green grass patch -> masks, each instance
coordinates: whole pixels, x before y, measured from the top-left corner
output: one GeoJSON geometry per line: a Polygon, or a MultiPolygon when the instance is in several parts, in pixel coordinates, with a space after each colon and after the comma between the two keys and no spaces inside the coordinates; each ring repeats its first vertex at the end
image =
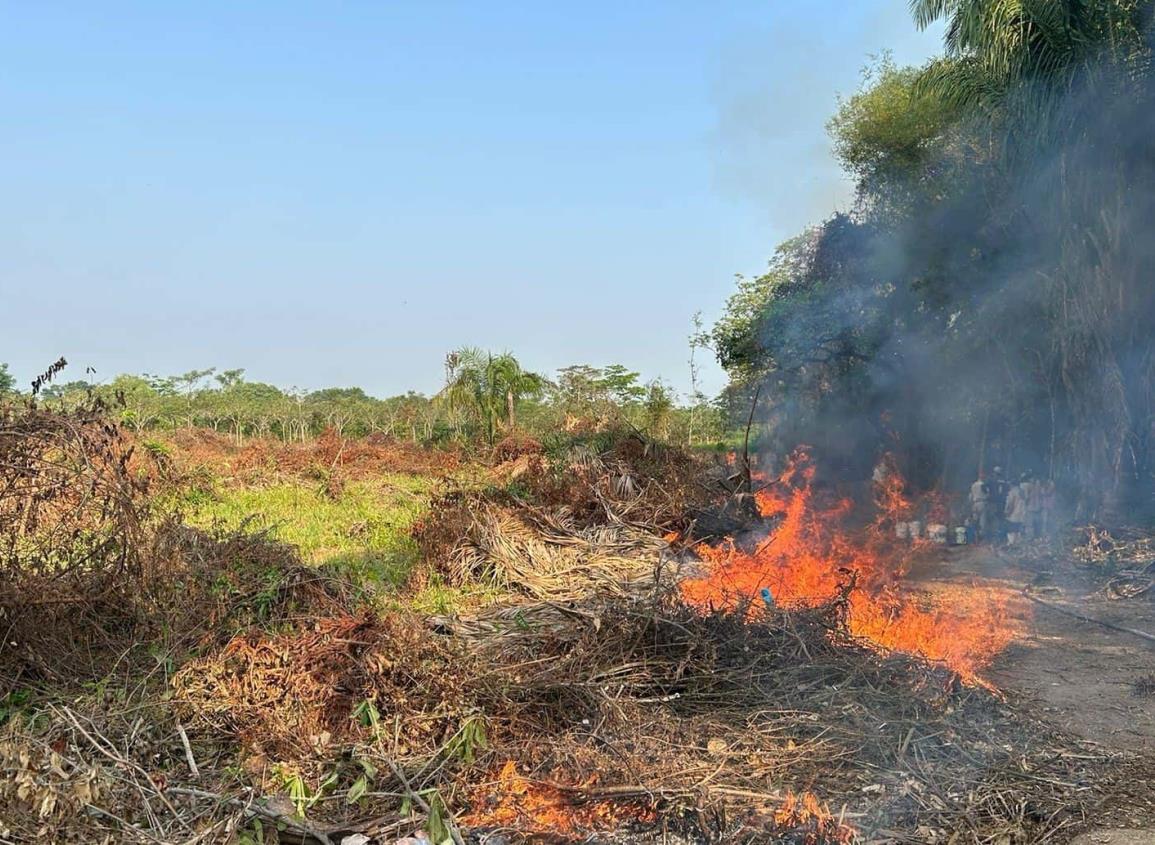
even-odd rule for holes
{"type": "Polygon", "coordinates": [[[411,525],[425,511],[435,480],[412,475],[390,474],[363,481],[349,482],[337,497],[329,496],[316,481],[285,482],[264,487],[225,487],[218,484],[211,490],[200,489],[180,502],[189,523],[199,527],[222,526],[232,530],[246,523],[251,528],[268,529],[274,539],[297,546],[305,563],[331,568],[361,584],[396,587],[402,584],[417,558],[417,549],[409,533],[411,525]]]}

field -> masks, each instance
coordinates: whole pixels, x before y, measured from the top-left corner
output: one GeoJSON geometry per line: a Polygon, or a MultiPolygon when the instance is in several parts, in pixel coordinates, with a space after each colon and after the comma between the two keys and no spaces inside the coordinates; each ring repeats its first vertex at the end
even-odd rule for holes
{"type": "MultiPolygon", "coordinates": [[[[884,563],[910,555],[880,539],[851,542],[802,461],[758,492],[755,511],[744,509],[714,459],[647,441],[635,432],[608,432],[552,452],[524,439],[476,456],[331,435],[297,445],[258,440],[241,444],[199,431],[140,441],[84,412],[25,411],[8,421],[9,489],[50,489],[30,513],[26,498],[6,497],[29,527],[5,547],[8,581],[23,589],[2,594],[11,647],[4,650],[0,804],[8,841],[84,841],[392,843],[423,829],[436,842],[860,842],[1029,842],[1074,835],[1098,815],[1118,814],[1119,796],[1148,777],[1145,757],[1091,745],[992,684],[1007,642],[991,632],[1002,592],[959,587],[988,629],[972,631],[926,581],[905,594],[872,586],[884,563]],[[749,596],[743,567],[756,566],[783,608],[749,596]],[[761,541],[718,537],[718,526],[746,524],[761,541]],[[851,554],[859,583],[838,580],[851,554]]],[[[1014,639],[1027,618],[1011,607],[1005,636],[1014,639]]]]}

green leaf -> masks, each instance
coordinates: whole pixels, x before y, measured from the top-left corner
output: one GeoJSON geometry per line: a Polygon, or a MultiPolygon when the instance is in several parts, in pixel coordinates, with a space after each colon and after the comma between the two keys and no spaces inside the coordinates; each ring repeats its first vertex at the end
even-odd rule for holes
{"type": "Polygon", "coordinates": [[[363,770],[366,777],[370,780],[375,780],[378,773],[378,769],[371,761],[364,759],[359,759],[357,762],[363,770]]]}
{"type": "Polygon", "coordinates": [[[354,783],[347,794],[346,803],[350,805],[354,804],[365,795],[369,787],[368,779],[364,776],[360,776],[354,783]]]}

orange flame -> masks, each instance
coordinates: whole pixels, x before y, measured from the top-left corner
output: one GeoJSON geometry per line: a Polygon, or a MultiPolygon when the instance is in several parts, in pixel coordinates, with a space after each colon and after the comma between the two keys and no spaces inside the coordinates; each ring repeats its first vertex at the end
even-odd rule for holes
{"type": "MultiPolygon", "coordinates": [[[[565,835],[578,835],[584,832],[614,830],[633,823],[649,823],[655,820],[653,808],[628,803],[607,801],[584,801],[576,804],[569,790],[527,779],[518,772],[513,760],[505,762],[492,783],[478,790],[471,801],[474,809],[460,820],[468,827],[495,827],[512,828],[524,833],[549,833],[565,835]]],[[[588,788],[592,781],[583,785],[588,788]]]]}
{"type": "Polygon", "coordinates": [[[735,607],[768,588],[775,604],[786,608],[814,606],[836,597],[854,572],[859,587],[849,595],[848,622],[850,632],[887,651],[900,651],[946,664],[968,683],[983,683],[978,673],[1021,632],[1022,601],[1010,590],[984,586],[944,588],[915,595],[897,586],[910,564],[911,547],[896,548],[881,527],[886,521],[907,517],[913,509],[905,490],[905,483],[892,461],[883,477],[875,479],[875,501],[879,514],[869,530],[856,537],[842,528],[854,507],[849,499],[824,501],[813,489],[815,468],[807,450],[798,450],[780,476],[755,496],[761,516],[777,521],[770,533],[749,553],[732,541],[696,549],[706,565],[705,577],[686,579],[680,587],[686,601],[701,608],[735,607]]]}
{"type": "Polygon", "coordinates": [[[893,454],[888,452],[882,456],[875,470],[873,480],[873,491],[877,514],[875,522],[876,529],[881,530],[892,527],[897,522],[911,519],[914,511],[913,503],[907,496],[905,479],[899,471],[897,460],[893,454]]]}
{"type": "Polygon", "coordinates": [[[813,793],[806,791],[799,795],[788,791],[781,807],[773,813],[773,822],[777,829],[805,835],[804,842],[808,845],[848,845],[856,838],[856,832],[853,827],[844,823],[833,815],[827,805],[819,800],[813,793]]]}

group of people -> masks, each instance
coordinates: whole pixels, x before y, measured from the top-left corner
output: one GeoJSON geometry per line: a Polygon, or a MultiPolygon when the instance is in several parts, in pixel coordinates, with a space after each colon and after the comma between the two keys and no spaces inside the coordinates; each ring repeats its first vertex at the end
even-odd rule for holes
{"type": "Polygon", "coordinates": [[[988,479],[981,471],[971,487],[970,500],[972,515],[971,526],[978,540],[989,542],[1001,541],[1004,537],[1010,546],[1049,534],[1053,527],[1056,499],[1054,481],[1036,479],[1032,472],[1024,472],[1016,484],[1004,478],[1001,467],[996,466],[988,479]]]}

